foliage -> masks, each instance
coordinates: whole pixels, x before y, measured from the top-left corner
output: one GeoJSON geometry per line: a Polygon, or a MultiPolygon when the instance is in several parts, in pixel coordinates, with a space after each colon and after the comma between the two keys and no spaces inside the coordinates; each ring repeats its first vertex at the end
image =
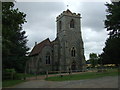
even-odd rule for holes
{"type": "Polygon", "coordinates": [[[105,44],[105,48],[103,48],[104,53],[101,54],[101,56],[103,64],[120,64],[120,54],[119,56],[120,50],[120,46],[119,48],[120,44],[120,38],[108,38],[105,44]]]}
{"type": "Polygon", "coordinates": [[[3,73],[2,74],[3,77],[1,78],[4,80],[10,79],[9,80],[14,78],[16,72],[15,69],[4,69],[3,73]]]}
{"type": "Polygon", "coordinates": [[[91,59],[89,59],[91,64],[93,68],[98,64],[98,57],[96,53],[90,53],[89,58],[91,59]]]}
{"type": "Polygon", "coordinates": [[[18,73],[14,70],[16,69],[4,69],[3,73],[2,74],[3,78],[2,76],[3,80],[20,80],[24,78],[25,76],[25,74],[23,73],[18,73]]]}
{"type": "Polygon", "coordinates": [[[120,2],[112,2],[111,4],[107,3],[106,6],[107,6],[107,10],[106,10],[107,12],[106,19],[104,23],[105,23],[105,28],[107,28],[107,30],[109,33],[109,37],[106,41],[105,46],[103,49],[103,52],[100,56],[101,59],[103,64],[116,64],[116,65],[120,64],[120,54],[119,56],[120,50],[120,17],[119,19],[120,13],[120,2]]]}
{"type": "Polygon", "coordinates": [[[3,61],[2,62],[3,70],[7,68],[13,68],[18,72],[24,72],[25,64],[26,60],[27,60],[26,56],[25,56],[27,52],[30,49],[26,46],[27,40],[27,36],[25,36],[25,32],[26,33],[23,29],[22,31],[22,23],[23,25],[26,21],[25,18],[26,16],[27,15],[22,12],[18,11],[18,7],[16,10],[14,7],[14,3],[12,2],[2,2],[2,57],[3,61]]]}
{"type": "Polygon", "coordinates": [[[111,37],[120,37],[120,17],[119,19],[120,13],[120,1],[118,2],[112,2],[112,4],[107,3],[106,5],[108,9],[106,10],[108,14],[106,16],[107,19],[105,21],[105,29],[106,27],[108,32],[109,31],[110,38],[111,37]]]}
{"type": "Polygon", "coordinates": [[[15,69],[5,69],[5,72],[16,73],[15,69]]]}

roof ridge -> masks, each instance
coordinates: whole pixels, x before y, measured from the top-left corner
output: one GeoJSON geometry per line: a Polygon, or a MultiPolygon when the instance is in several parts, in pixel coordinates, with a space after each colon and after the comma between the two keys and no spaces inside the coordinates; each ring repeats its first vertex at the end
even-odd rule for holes
{"type": "Polygon", "coordinates": [[[30,56],[35,55],[40,53],[43,47],[47,45],[51,45],[50,39],[48,38],[46,39],[34,46],[30,54],[28,55],[30,56]],[[48,41],[48,42],[47,43],[47,41],[48,41]]]}
{"type": "Polygon", "coordinates": [[[51,42],[49,38],[46,39],[38,43],[37,45],[42,43],[48,40],[50,42],[51,42]]]}

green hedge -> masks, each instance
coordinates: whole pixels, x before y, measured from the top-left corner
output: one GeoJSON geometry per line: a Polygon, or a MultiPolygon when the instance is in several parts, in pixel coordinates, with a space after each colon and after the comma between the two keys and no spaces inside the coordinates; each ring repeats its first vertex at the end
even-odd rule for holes
{"type": "Polygon", "coordinates": [[[13,79],[16,72],[15,69],[4,69],[2,73],[2,79],[4,80],[13,79]]]}
{"type": "Polygon", "coordinates": [[[25,78],[25,74],[21,73],[18,73],[14,70],[16,69],[5,69],[2,74],[2,79],[5,80],[20,80],[25,78]]]}

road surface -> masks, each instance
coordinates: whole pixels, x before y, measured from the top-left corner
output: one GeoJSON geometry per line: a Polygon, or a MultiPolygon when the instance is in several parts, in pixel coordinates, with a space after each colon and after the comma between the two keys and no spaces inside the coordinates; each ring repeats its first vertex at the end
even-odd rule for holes
{"type": "Polygon", "coordinates": [[[104,77],[93,79],[78,80],[66,81],[60,81],[62,82],[58,81],[52,81],[38,80],[34,80],[28,81],[14,86],[11,88],[118,88],[118,76],[108,76],[104,77]]]}

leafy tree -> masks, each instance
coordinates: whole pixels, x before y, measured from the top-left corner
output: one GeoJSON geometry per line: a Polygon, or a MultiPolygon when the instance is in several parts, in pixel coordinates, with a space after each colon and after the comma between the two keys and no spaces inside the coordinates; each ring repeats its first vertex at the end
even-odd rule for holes
{"type": "Polygon", "coordinates": [[[102,61],[101,54],[98,54],[98,64],[103,65],[102,61]]]}
{"type": "Polygon", "coordinates": [[[24,68],[26,60],[26,56],[25,56],[27,52],[30,49],[26,46],[27,40],[27,36],[25,36],[25,32],[26,33],[22,28],[22,24],[23,24],[27,21],[25,20],[26,14],[23,14],[25,13],[19,11],[17,7],[17,9],[14,8],[14,3],[12,2],[2,2],[2,54],[3,52],[2,57],[3,61],[2,62],[3,69],[8,68],[13,68],[17,71],[22,72],[24,71],[24,68]]]}
{"type": "Polygon", "coordinates": [[[91,64],[93,68],[98,64],[98,57],[96,53],[90,53],[89,58],[91,59],[89,59],[91,64]]]}
{"type": "Polygon", "coordinates": [[[120,1],[118,2],[112,2],[112,4],[107,3],[106,5],[108,9],[106,11],[107,13],[105,23],[105,29],[106,27],[108,32],[109,31],[110,38],[113,37],[111,38],[120,37],[120,16],[119,18],[120,14],[120,1]]]}
{"type": "Polygon", "coordinates": [[[103,64],[116,64],[116,65],[120,63],[120,54],[119,56],[120,52],[120,38],[108,38],[105,44],[105,48],[103,48],[103,52],[104,51],[101,56],[102,56],[102,57],[103,62],[102,60],[103,64]]]}
{"type": "Polygon", "coordinates": [[[105,23],[105,28],[107,28],[107,30],[109,33],[109,37],[106,41],[105,46],[103,49],[103,54],[102,52],[101,57],[103,64],[120,64],[120,54],[119,56],[120,52],[120,17],[119,19],[120,13],[120,2],[112,2],[111,4],[107,3],[106,5],[107,7],[107,11],[106,9],[107,13],[105,23]]]}

